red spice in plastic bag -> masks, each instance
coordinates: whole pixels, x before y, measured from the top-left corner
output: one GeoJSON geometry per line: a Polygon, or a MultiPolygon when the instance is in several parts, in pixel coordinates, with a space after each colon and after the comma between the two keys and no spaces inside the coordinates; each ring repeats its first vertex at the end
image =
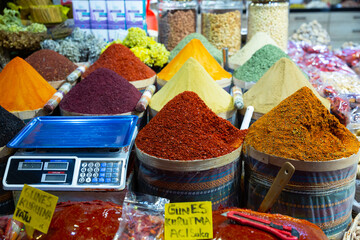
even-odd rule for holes
{"type": "Polygon", "coordinates": [[[205,159],[217,157],[225,155],[240,147],[248,130],[240,130],[236,128],[228,121],[219,117],[213,112],[206,105],[196,93],[190,91],[186,91],[178,95],[165,105],[162,109],[138,134],[136,140],[136,146],[141,150],[150,155],[161,158],[176,160],[188,160],[205,159]]]}
{"type": "Polygon", "coordinates": [[[65,239],[70,240],[85,240],[89,239],[96,240],[112,240],[116,233],[120,224],[122,213],[122,207],[114,203],[95,200],[96,201],[82,202],[67,202],[59,203],[57,206],[50,225],[48,233],[45,235],[37,232],[40,236],[35,239],[48,240],[61,240],[65,239]]]}
{"type": "Polygon", "coordinates": [[[99,68],[90,74],[89,76],[73,87],[60,103],[60,107],[64,110],[70,112],[86,114],[119,114],[134,111],[137,103],[141,97],[141,93],[131,84],[128,81],[111,70],[103,68],[99,68]]]}
{"type": "Polygon", "coordinates": [[[90,73],[99,68],[105,68],[110,69],[114,71],[129,81],[144,80],[155,76],[155,72],[147,66],[138,58],[130,50],[130,49],[120,44],[112,44],[101,54],[99,59],[84,73],[83,77],[87,77],[90,73]]]}
{"type": "Polygon", "coordinates": [[[65,80],[67,76],[78,67],[72,62],[64,56],[52,50],[47,49],[43,49],[35,52],[25,59],[36,71],[40,73],[43,78],[48,81],[54,81],[65,80]]]}

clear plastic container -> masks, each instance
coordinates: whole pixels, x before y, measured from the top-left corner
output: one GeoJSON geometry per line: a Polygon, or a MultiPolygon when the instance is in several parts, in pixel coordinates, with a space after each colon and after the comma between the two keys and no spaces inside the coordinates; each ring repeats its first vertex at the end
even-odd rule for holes
{"type": "Polygon", "coordinates": [[[247,42],[258,32],[265,32],[269,34],[277,44],[283,51],[287,51],[288,34],[289,18],[289,0],[253,0],[248,4],[247,15],[248,22],[247,29],[247,42]]]}
{"type": "Polygon", "coordinates": [[[186,1],[177,1],[159,0],[158,30],[159,32],[158,38],[159,42],[164,44],[167,49],[171,51],[183,38],[189,34],[196,32],[197,14],[198,5],[196,0],[186,1]]]}
{"type": "Polygon", "coordinates": [[[229,55],[233,55],[235,53],[240,49],[241,45],[241,24],[242,2],[237,0],[238,1],[209,1],[203,0],[200,5],[201,13],[201,32],[213,45],[219,49],[228,48],[229,55]]]}

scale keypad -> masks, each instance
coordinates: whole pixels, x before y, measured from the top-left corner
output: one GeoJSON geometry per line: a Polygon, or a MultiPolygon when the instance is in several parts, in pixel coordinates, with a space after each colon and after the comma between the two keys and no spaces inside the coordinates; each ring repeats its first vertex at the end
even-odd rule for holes
{"type": "Polygon", "coordinates": [[[82,161],[80,167],[78,179],[78,184],[88,184],[92,185],[103,184],[120,184],[120,178],[121,174],[122,162],[111,162],[91,161],[82,161]]]}

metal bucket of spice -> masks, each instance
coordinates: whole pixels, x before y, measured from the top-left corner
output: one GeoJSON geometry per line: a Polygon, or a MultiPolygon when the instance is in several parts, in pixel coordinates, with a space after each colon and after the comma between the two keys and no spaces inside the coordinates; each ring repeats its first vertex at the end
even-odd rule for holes
{"type": "Polygon", "coordinates": [[[206,201],[212,201],[213,209],[220,207],[228,207],[237,206],[240,192],[240,185],[239,181],[241,172],[241,167],[239,158],[242,146],[228,154],[216,158],[196,160],[171,160],[159,158],[149,155],[140,150],[135,145],[135,149],[138,160],[138,187],[141,192],[150,193],[154,195],[168,198],[173,202],[206,201]]]}
{"type": "Polygon", "coordinates": [[[330,239],[341,239],[344,232],[346,230],[352,219],[351,213],[355,191],[355,180],[360,152],[349,157],[330,161],[320,162],[301,161],[278,157],[260,152],[250,146],[245,157],[245,185],[246,207],[254,210],[258,209],[283,163],[288,162],[294,165],[296,170],[289,183],[283,190],[279,198],[270,211],[274,213],[279,213],[307,220],[319,226],[330,239]]]}

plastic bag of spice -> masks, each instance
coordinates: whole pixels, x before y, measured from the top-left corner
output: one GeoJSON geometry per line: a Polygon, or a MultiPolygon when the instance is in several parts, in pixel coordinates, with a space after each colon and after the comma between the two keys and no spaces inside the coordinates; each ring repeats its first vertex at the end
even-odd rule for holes
{"type": "Polygon", "coordinates": [[[333,115],[345,126],[347,126],[350,122],[350,115],[351,107],[350,109],[349,99],[344,95],[339,94],[337,90],[333,87],[329,85],[323,84],[323,85],[320,89],[322,95],[328,99],[330,100],[331,105],[330,110],[333,115]]]}
{"type": "Polygon", "coordinates": [[[126,240],[130,239],[137,240],[144,240],[163,239],[164,227],[164,214],[165,204],[170,202],[168,199],[153,196],[149,195],[131,192],[128,192],[125,198],[123,207],[122,218],[119,228],[113,240],[126,240]]]}

